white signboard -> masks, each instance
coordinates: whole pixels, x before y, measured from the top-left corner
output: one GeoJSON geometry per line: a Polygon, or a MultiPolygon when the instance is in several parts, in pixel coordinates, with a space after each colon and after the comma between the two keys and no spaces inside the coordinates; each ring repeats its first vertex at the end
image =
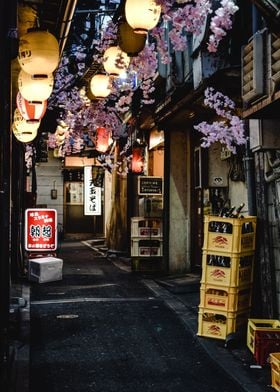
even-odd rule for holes
{"type": "Polygon", "coordinates": [[[85,166],[84,169],[84,215],[101,215],[102,211],[101,205],[102,189],[101,187],[96,187],[93,182],[92,175],[92,167],[90,166],[85,166]]]}

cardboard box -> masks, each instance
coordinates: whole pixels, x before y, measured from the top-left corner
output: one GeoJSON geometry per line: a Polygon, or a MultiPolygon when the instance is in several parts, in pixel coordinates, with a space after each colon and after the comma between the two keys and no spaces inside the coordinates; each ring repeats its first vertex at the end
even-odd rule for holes
{"type": "Polygon", "coordinates": [[[28,267],[29,275],[29,280],[41,283],[54,281],[61,280],[62,276],[63,260],[55,257],[41,257],[43,258],[29,259],[29,269],[28,267]]]}

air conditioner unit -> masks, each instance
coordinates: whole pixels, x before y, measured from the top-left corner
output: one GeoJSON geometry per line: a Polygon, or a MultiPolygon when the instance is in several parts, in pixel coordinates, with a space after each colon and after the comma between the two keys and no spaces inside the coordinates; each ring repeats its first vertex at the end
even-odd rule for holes
{"type": "Polygon", "coordinates": [[[243,101],[248,102],[256,99],[265,94],[264,73],[264,42],[265,32],[258,32],[253,36],[251,40],[247,45],[243,47],[242,52],[242,97],[243,101]]]}
{"type": "Polygon", "coordinates": [[[270,38],[270,66],[271,79],[273,83],[273,87],[278,83],[280,82],[280,38],[277,36],[271,33],[270,38]]]}
{"type": "Polygon", "coordinates": [[[280,143],[279,132],[280,128],[278,120],[268,119],[249,119],[249,130],[250,148],[253,152],[258,151],[262,151],[280,149],[280,143]]]}

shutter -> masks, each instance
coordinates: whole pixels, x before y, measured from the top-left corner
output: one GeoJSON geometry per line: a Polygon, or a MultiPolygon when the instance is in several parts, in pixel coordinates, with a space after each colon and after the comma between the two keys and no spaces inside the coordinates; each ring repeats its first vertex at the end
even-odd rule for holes
{"type": "Polygon", "coordinates": [[[263,59],[264,47],[264,33],[256,33],[248,44],[242,48],[242,97],[243,101],[249,102],[258,98],[265,94],[264,87],[264,63],[263,59]]]}
{"type": "Polygon", "coordinates": [[[271,79],[272,79],[274,83],[276,83],[280,81],[280,38],[273,34],[271,34],[271,60],[270,58],[271,64],[271,79]]]}

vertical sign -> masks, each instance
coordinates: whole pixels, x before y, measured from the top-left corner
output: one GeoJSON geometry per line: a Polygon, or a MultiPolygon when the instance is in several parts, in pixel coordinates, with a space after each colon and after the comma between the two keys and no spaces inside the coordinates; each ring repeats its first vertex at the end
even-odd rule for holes
{"type": "Polygon", "coordinates": [[[90,166],[85,166],[84,169],[84,215],[101,215],[101,192],[102,188],[100,187],[96,187],[93,180],[92,175],[92,167],[90,166]]]}
{"type": "Polygon", "coordinates": [[[52,251],[56,250],[57,246],[57,211],[53,209],[32,208],[25,211],[25,250],[30,251],[52,251]]]}

